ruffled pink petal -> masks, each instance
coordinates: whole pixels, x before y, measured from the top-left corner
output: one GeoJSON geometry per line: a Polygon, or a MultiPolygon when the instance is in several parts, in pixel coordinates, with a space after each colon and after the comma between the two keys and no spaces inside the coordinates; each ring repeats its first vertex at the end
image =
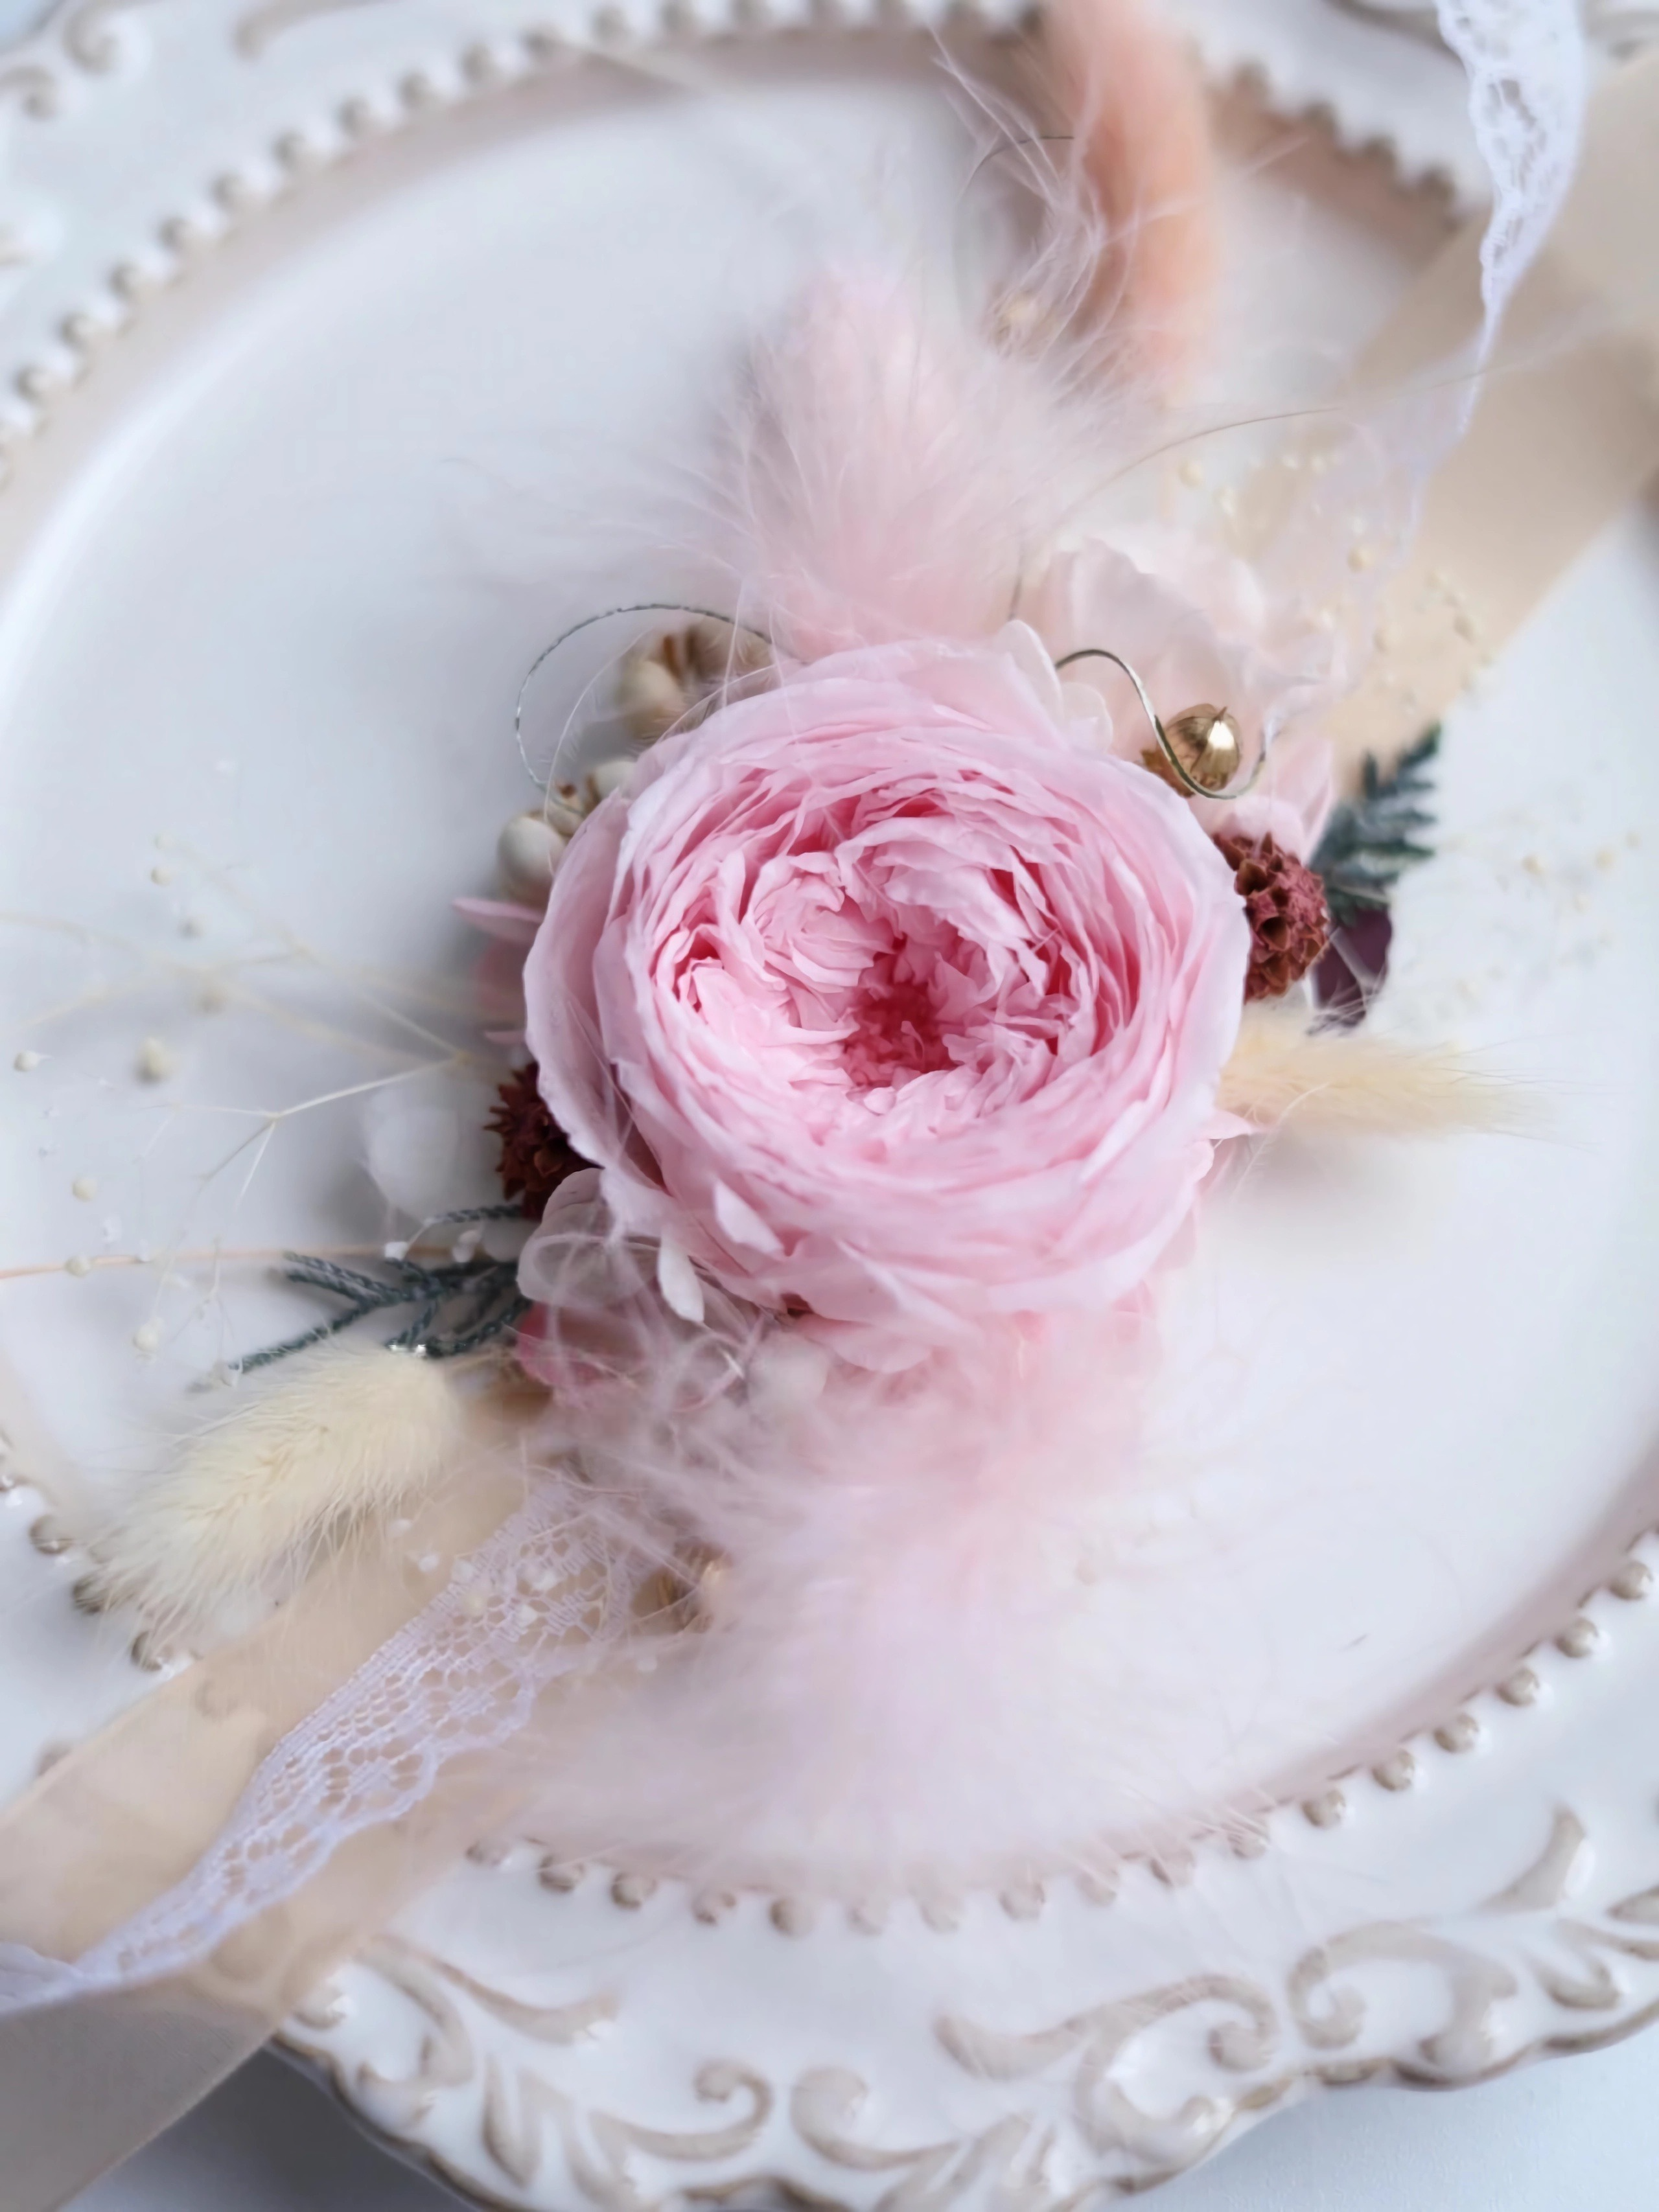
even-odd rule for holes
{"type": "Polygon", "coordinates": [[[453,902],[454,910],[480,932],[503,943],[526,949],[533,944],[544,918],[538,910],[518,903],[461,896],[453,902]]]}
{"type": "Polygon", "coordinates": [[[571,843],[525,972],[529,1035],[550,1110],[603,1176],[603,1200],[620,1238],[662,1238],[708,1279],[757,1305],[804,1310],[850,1356],[891,1368],[997,1316],[1109,1305],[1133,1293],[1180,1228],[1211,1165],[1217,1084],[1237,1030],[1249,935],[1230,872],[1185,803],[1141,769],[1100,756],[1020,633],[981,650],[907,642],[837,655],[662,744],[571,843]]]}

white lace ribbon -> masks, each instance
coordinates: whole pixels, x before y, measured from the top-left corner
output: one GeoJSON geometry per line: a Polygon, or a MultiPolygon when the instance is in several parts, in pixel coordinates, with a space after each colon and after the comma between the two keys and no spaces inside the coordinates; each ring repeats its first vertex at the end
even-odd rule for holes
{"type": "Polygon", "coordinates": [[[1482,249],[1484,319],[1480,358],[1486,358],[1514,290],[1536,257],[1564,204],[1577,167],[1587,89],[1586,45],[1577,0],[1437,0],[1442,36],[1463,64],[1469,82],[1469,108],[1475,139],[1492,179],[1494,202],[1482,249]]]}
{"type": "Polygon", "coordinates": [[[568,1494],[557,1492],[524,1504],[477,1552],[458,1564],[445,1589],[276,1745],[256,1771],[223,1832],[189,1875],[75,1961],[56,1961],[21,1945],[0,1943],[0,2015],[141,1986],[197,1967],[240,1929],[294,1897],[350,1837],[402,1819],[430,1794],[443,1768],[459,1757],[496,1750],[526,1725],[539,1696],[555,1680],[594,1663],[594,1613],[607,1610],[607,1565],[594,1541],[570,1520],[568,1494]]]}

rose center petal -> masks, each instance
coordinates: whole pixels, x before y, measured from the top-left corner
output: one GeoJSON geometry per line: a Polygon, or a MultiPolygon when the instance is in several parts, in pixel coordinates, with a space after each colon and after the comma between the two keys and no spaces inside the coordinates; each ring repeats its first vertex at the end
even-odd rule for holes
{"type": "Polygon", "coordinates": [[[684,926],[663,942],[670,992],[715,1042],[727,1072],[747,1060],[762,1091],[797,1101],[805,1128],[824,1141],[853,1108],[848,1132],[862,1144],[869,1116],[889,1126],[884,1143],[903,1127],[943,1133],[1034,1097],[1063,1070],[1101,1051],[1133,1011],[1138,994],[1135,933],[1109,924],[1112,897],[1081,914],[1074,836],[1066,821],[1040,813],[1015,820],[1002,793],[981,793],[969,821],[946,816],[925,795],[866,788],[844,805],[793,810],[769,850],[744,854],[735,842],[679,911],[684,926]]]}
{"type": "Polygon", "coordinates": [[[896,938],[891,949],[872,959],[846,1011],[852,1033],[843,1041],[841,1057],[849,1085],[859,1091],[897,1086],[917,1076],[946,1070],[955,1063],[944,1034],[934,984],[909,973],[908,947],[896,938]]]}

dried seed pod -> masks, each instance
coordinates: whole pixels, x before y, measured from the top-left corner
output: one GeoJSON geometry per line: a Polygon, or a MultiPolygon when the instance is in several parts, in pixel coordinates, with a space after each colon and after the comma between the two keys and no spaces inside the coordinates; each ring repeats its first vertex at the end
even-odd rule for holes
{"type": "Polygon", "coordinates": [[[487,1126],[501,1144],[500,1172],[507,1197],[520,1199],[527,1217],[538,1218],[553,1193],[567,1176],[587,1164],[571,1147],[541,1097],[533,1061],[520,1070],[498,1088],[498,1101],[487,1126]]]}
{"type": "Polygon", "coordinates": [[[774,665],[767,641],[718,617],[697,617],[680,629],[665,632],[628,654],[618,677],[617,707],[635,738],[651,743],[677,726],[696,723],[735,685],[755,678],[774,665]]]}
{"type": "Polygon", "coordinates": [[[1235,872],[1236,889],[1244,901],[1252,933],[1252,948],[1245,988],[1246,1002],[1284,996],[1320,958],[1330,941],[1331,924],[1321,878],[1292,854],[1281,849],[1270,835],[1256,840],[1226,835],[1215,839],[1218,848],[1235,872]]]}

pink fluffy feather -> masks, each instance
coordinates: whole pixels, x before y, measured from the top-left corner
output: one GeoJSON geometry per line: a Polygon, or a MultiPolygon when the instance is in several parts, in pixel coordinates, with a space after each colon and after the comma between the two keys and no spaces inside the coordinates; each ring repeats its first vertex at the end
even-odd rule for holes
{"type": "Polygon", "coordinates": [[[749,547],[742,583],[750,615],[800,658],[903,638],[982,639],[1017,612],[1022,586],[1062,535],[1091,515],[1105,488],[1167,433],[1170,372],[1202,330],[1212,271],[1211,150],[1204,97],[1182,50],[1135,0],[1057,0],[1044,35],[1038,97],[1047,118],[1015,113],[988,92],[972,94],[1005,177],[1020,176],[1037,204],[1038,226],[1016,269],[985,269],[976,287],[927,286],[912,267],[830,271],[759,358],[738,444],[738,500],[749,547]]]}
{"type": "MultiPolygon", "coordinates": [[[[574,1856],[607,1856],[706,1881],[755,1881],[832,1892],[910,1886],[934,1878],[1013,1878],[1036,1861],[1071,1860],[1098,1834],[1103,1771],[1141,1731],[1132,1708],[1133,1667],[1119,1639],[1101,1632],[1115,1600],[1097,1581],[1135,1453],[1149,1316],[1133,1309],[1085,1322],[1019,1322],[989,1332],[972,1358],[882,1378],[830,1361],[787,1331],[732,1343],[746,1376],[711,1393],[711,1347],[640,1301],[627,1362],[649,1361],[650,1389],[568,1393],[543,1439],[550,1458],[574,1449],[620,1548],[649,1551],[668,1528],[720,1555],[706,1629],[680,1640],[568,1765],[554,1745],[538,1832],[574,1856]]],[[[1155,1729],[1141,1747],[1158,1767],[1155,1729]]]]}

